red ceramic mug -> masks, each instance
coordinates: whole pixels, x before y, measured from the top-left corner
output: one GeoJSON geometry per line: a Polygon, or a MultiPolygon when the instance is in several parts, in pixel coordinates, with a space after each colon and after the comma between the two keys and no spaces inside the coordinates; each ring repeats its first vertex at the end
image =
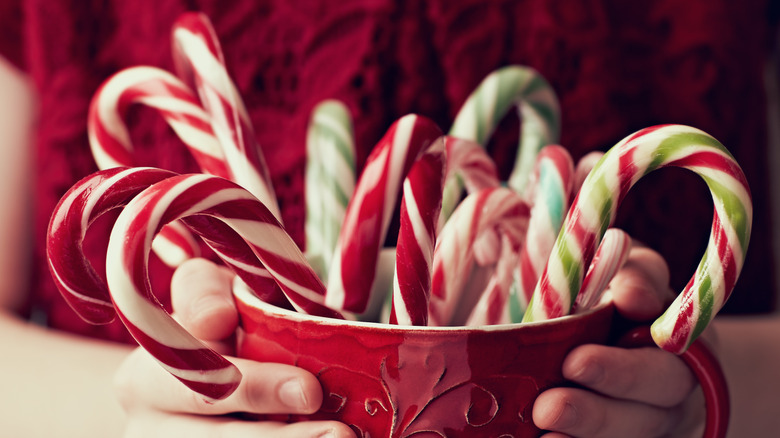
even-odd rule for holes
{"type": "MultiPolygon", "coordinates": [[[[339,321],[292,312],[263,303],[240,285],[234,291],[242,323],[238,338],[238,355],[253,360],[291,364],[304,368],[317,376],[323,386],[324,402],[318,413],[306,416],[286,416],[281,420],[298,421],[310,419],[338,420],[349,425],[362,437],[503,437],[536,437],[541,433],[531,419],[533,402],[542,391],[555,386],[567,385],[561,374],[562,361],[571,349],[585,343],[606,343],[612,333],[613,306],[607,304],[587,313],[537,323],[471,327],[404,327],[373,323],[339,321]]],[[[704,389],[707,406],[706,438],[724,437],[728,424],[729,401],[725,381],[717,360],[698,340],[682,357],[695,373],[704,389]]],[[[625,347],[653,345],[647,330],[634,330],[622,343],[625,347]]]]}

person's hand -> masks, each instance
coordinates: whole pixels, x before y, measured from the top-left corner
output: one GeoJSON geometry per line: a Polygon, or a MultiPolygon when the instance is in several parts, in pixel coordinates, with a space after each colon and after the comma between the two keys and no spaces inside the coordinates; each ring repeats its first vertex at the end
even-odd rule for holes
{"type": "MultiPolygon", "coordinates": [[[[169,374],[143,349],[137,348],[124,362],[116,374],[116,392],[127,415],[126,437],[266,437],[355,437],[349,426],[336,422],[303,422],[292,424],[262,421],[245,421],[232,413],[265,414],[314,413],[322,403],[322,389],[316,378],[308,372],[292,366],[229,358],[241,371],[243,378],[235,392],[222,401],[208,403],[169,374]]],[[[224,354],[232,353],[229,339],[235,331],[238,321],[237,310],[230,294],[232,272],[203,259],[192,259],[178,268],[172,280],[172,300],[176,319],[194,335],[224,354]]]]}
{"type": "MultiPolygon", "coordinates": [[[[533,421],[539,428],[553,432],[544,435],[545,438],[569,437],[674,437],[701,436],[699,429],[704,417],[703,399],[695,378],[683,361],[674,355],[656,348],[626,349],[595,345],[585,345],[572,350],[563,363],[563,377],[587,388],[556,388],[546,391],[539,396],[533,408],[533,421]]],[[[658,253],[643,247],[634,247],[626,264],[609,285],[616,310],[630,320],[649,321],[658,316],[673,297],[669,284],[669,272],[666,263],[658,253]]]]}

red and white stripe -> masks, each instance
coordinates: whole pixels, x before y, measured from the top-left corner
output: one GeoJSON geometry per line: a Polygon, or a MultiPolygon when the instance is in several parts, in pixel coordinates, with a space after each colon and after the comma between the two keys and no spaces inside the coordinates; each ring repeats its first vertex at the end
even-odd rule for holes
{"type": "MultiPolygon", "coordinates": [[[[519,246],[525,237],[528,225],[529,207],[519,194],[509,188],[486,189],[468,196],[463,200],[439,234],[434,251],[431,300],[429,308],[429,324],[434,325],[450,325],[454,323],[453,318],[458,307],[464,308],[464,302],[476,302],[477,299],[467,294],[464,289],[471,275],[476,259],[475,243],[487,233],[507,236],[515,246],[519,246]]],[[[473,293],[481,293],[481,289],[473,293]]]]}
{"type": "Polygon", "coordinates": [[[235,389],[240,379],[237,369],[221,356],[206,347],[172,319],[156,301],[148,279],[148,258],[153,236],[166,223],[176,220],[194,218],[189,224],[200,234],[208,236],[207,243],[212,244],[225,263],[245,279],[252,276],[252,267],[265,266],[294,307],[300,311],[316,315],[340,318],[340,314],[323,306],[325,288],[296,245],[267,207],[246,190],[228,180],[203,174],[173,176],[149,187],[130,201],[117,219],[111,234],[106,257],[106,274],[110,293],[118,314],[134,338],[170,372],[189,387],[209,399],[223,398],[235,389]],[[243,239],[256,258],[247,255],[239,260],[221,250],[235,243],[236,234],[243,239]],[[219,221],[231,228],[233,232],[221,234],[221,228],[209,226],[211,221],[219,221]],[[250,263],[250,269],[239,265],[250,263]]]}
{"type": "Polygon", "coordinates": [[[222,50],[213,27],[204,13],[184,13],[173,25],[173,51],[175,64],[181,77],[194,80],[202,104],[209,115],[213,130],[220,143],[233,180],[252,193],[269,208],[277,219],[281,218],[279,208],[269,172],[247,111],[236,87],[228,74],[222,50]]]}
{"type": "Polygon", "coordinates": [[[506,235],[501,235],[501,246],[499,250],[499,256],[486,286],[466,323],[468,326],[490,325],[510,322],[509,307],[510,292],[514,278],[514,273],[518,263],[520,251],[519,245],[506,235]]]}
{"type": "Polygon", "coordinates": [[[446,136],[445,141],[447,156],[447,161],[444,191],[442,198],[442,209],[439,221],[439,230],[450,216],[461,200],[463,187],[470,194],[486,188],[497,187],[501,184],[495,162],[480,144],[470,140],[451,136],[446,136]]]}
{"type": "Polygon", "coordinates": [[[123,207],[135,196],[150,185],[175,175],[173,172],[149,168],[114,168],[94,173],[75,184],[61,199],[52,213],[47,232],[47,255],[49,267],[56,285],[65,300],[82,319],[94,324],[106,324],[114,320],[115,314],[107,286],[101,276],[96,272],[83,252],[82,243],[88,229],[96,219],[112,209],[123,207]]]}
{"type": "Polygon", "coordinates": [[[441,137],[441,132],[434,122],[424,117],[408,114],[395,122],[376,146],[368,158],[346,212],[328,279],[326,302],[329,307],[360,314],[365,311],[370,300],[370,293],[376,279],[377,261],[406,176],[420,154],[441,137]]]}
{"type": "Polygon", "coordinates": [[[166,71],[152,67],[131,67],[118,72],[103,83],[94,95],[90,105],[88,116],[88,136],[93,156],[99,168],[104,169],[121,166],[131,166],[135,164],[132,154],[133,148],[125,120],[129,108],[136,103],[155,109],[183,141],[204,172],[215,175],[226,177],[230,176],[220,145],[211,128],[210,119],[188,86],[166,71]]]}
{"type": "MultiPolygon", "coordinates": [[[[219,143],[212,131],[208,115],[204,112],[192,91],[176,77],[165,71],[154,67],[134,67],[120,71],[101,85],[91,101],[88,116],[88,137],[93,156],[100,169],[136,165],[132,153],[133,147],[125,121],[129,108],[136,103],[155,109],[183,141],[204,172],[225,177],[229,175],[219,143]]],[[[154,243],[155,253],[169,266],[177,266],[185,260],[198,255],[200,250],[197,242],[181,224],[172,223],[160,232],[154,243]]]]}
{"type": "Polygon", "coordinates": [[[585,276],[579,293],[575,302],[574,312],[583,312],[598,304],[604,291],[612,279],[623,266],[627,260],[632,247],[632,240],[628,234],[617,228],[609,228],[605,233],[585,276]]]}
{"type": "Polygon", "coordinates": [[[397,246],[393,294],[390,324],[427,326],[433,255],[436,236],[436,228],[441,207],[441,199],[445,162],[445,155],[442,142],[438,142],[416,161],[404,182],[400,214],[400,226],[397,246]]]}

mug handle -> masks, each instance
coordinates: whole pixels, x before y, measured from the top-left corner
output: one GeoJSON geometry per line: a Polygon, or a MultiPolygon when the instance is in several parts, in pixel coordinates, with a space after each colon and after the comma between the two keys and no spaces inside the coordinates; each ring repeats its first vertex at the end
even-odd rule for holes
{"type": "MultiPolygon", "coordinates": [[[[704,438],[725,438],[728,428],[730,412],[730,403],[728,387],[723,371],[717,358],[710,350],[704,341],[697,339],[686,351],[678,356],[684,361],[694,374],[702,387],[705,399],[706,414],[704,438]]],[[[623,336],[616,345],[621,347],[632,348],[650,346],[656,346],[651,336],[649,326],[640,326],[632,329],[623,336]]]]}

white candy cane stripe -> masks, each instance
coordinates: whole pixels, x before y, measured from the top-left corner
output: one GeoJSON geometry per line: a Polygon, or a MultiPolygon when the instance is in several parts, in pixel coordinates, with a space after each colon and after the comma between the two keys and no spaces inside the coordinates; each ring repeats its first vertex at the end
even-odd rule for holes
{"type": "Polygon", "coordinates": [[[447,135],[445,139],[447,154],[447,172],[445,178],[445,190],[443,194],[442,205],[438,228],[440,229],[453,212],[460,200],[463,187],[469,194],[483,189],[500,186],[500,181],[495,163],[482,146],[473,141],[447,135]]]}
{"type": "Polygon", "coordinates": [[[427,326],[429,300],[431,283],[431,270],[438,217],[441,207],[441,198],[445,161],[444,144],[439,142],[419,158],[410,171],[404,183],[400,214],[400,226],[397,246],[393,294],[390,320],[390,324],[427,326]]]}
{"type": "Polygon", "coordinates": [[[575,312],[583,312],[598,304],[604,291],[614,276],[623,266],[627,260],[632,246],[632,242],[630,236],[618,228],[611,228],[606,231],[584,278],[582,286],[575,303],[575,312]]]}
{"type": "Polygon", "coordinates": [[[560,146],[553,145],[544,147],[538,156],[534,171],[528,185],[526,199],[533,201],[527,235],[520,252],[519,264],[515,273],[516,279],[513,289],[513,299],[518,302],[513,303],[512,320],[518,322],[522,319],[523,313],[534,291],[535,286],[551,253],[553,245],[561,227],[570,202],[574,172],[574,164],[568,151],[560,146]]]}
{"type": "Polygon", "coordinates": [[[355,149],[352,124],[348,109],[340,102],[328,99],[315,107],[308,127],[306,144],[307,158],[305,179],[306,217],[305,223],[306,245],[306,254],[310,261],[316,260],[320,266],[316,269],[323,280],[326,282],[348,203],[354,192],[356,176],[355,149]]]}
{"type": "Polygon", "coordinates": [[[47,233],[47,258],[55,283],[65,300],[81,318],[93,324],[104,324],[113,321],[115,314],[106,284],[93,268],[83,251],[82,243],[88,229],[96,219],[112,209],[123,207],[138,193],[150,185],[175,174],[164,170],[147,168],[114,168],[94,173],[76,183],[61,199],[53,211],[47,233]]]}
{"type": "MultiPolygon", "coordinates": [[[[254,264],[265,266],[294,305],[302,310],[323,316],[340,317],[337,313],[310,299],[322,299],[325,287],[307,264],[300,251],[268,209],[251,194],[228,180],[202,174],[171,177],[149,187],[134,198],[121,213],[112,231],[107,253],[106,273],[110,292],[118,314],[136,340],[186,385],[210,399],[218,399],[226,396],[237,386],[240,376],[229,362],[194,338],[168,315],[162,307],[156,304],[148,279],[148,258],[153,236],[165,223],[194,216],[224,222],[235,232],[222,234],[220,227],[212,227],[202,219],[186,222],[202,235],[208,235],[206,242],[223,251],[239,234],[258,259],[254,264]],[[198,370],[214,372],[221,377],[217,380],[191,381],[191,371],[198,370]],[[224,374],[235,376],[232,380],[224,378],[224,374]]],[[[224,259],[230,268],[232,259],[224,259]]]]}
{"type": "Polygon", "coordinates": [[[222,147],[233,180],[251,192],[268,207],[277,219],[281,218],[276,196],[273,190],[270,175],[261,150],[256,138],[252,124],[240,95],[228,73],[221,48],[215,32],[208,18],[203,13],[185,13],[175,22],[173,28],[173,46],[174,60],[181,76],[193,78],[204,108],[209,115],[213,129],[222,147]]]}
{"type": "MultiPolygon", "coordinates": [[[[452,320],[456,310],[465,301],[471,301],[464,291],[464,286],[469,280],[475,260],[474,250],[475,242],[485,233],[497,232],[510,238],[514,245],[518,245],[522,242],[527,231],[529,212],[529,207],[519,194],[509,188],[490,188],[468,195],[455,211],[440,233],[435,246],[433,266],[431,302],[429,308],[429,325],[449,325],[459,323],[452,320]]],[[[478,293],[482,290],[471,292],[478,293]]]]}
{"type": "Polygon", "coordinates": [[[435,123],[421,116],[407,115],[395,122],[376,146],[367,161],[347,210],[328,279],[326,302],[329,307],[356,313],[365,312],[376,277],[377,261],[407,173],[420,154],[441,137],[441,133],[435,123]]]}
{"type": "Polygon", "coordinates": [[[516,161],[508,182],[510,187],[522,192],[539,150],[544,146],[558,142],[560,122],[560,112],[556,95],[551,87],[538,72],[529,67],[517,66],[508,66],[495,71],[485,78],[482,82],[468,98],[457,115],[449,134],[452,136],[475,141],[485,146],[496,127],[511,107],[516,105],[522,123],[521,134],[516,161]]]}
{"type": "Polygon", "coordinates": [[[663,125],[642,130],[626,138],[608,152],[591,171],[573,205],[555,245],[548,266],[539,283],[526,316],[526,320],[546,319],[568,313],[583,281],[584,266],[588,266],[605,231],[613,222],[619,203],[635,183],[646,174],[657,169],[671,166],[689,169],[702,177],[710,189],[715,207],[710,239],[699,267],[687,285],[669,309],[653,324],[652,335],[657,344],[669,352],[682,353],[706,327],[728,297],[741,271],[749,240],[752,220],[752,203],[744,174],[724,146],[707,134],[694,128],[677,125],[663,125]],[[553,265],[560,266],[560,272],[555,273],[550,270],[553,265]]]}

